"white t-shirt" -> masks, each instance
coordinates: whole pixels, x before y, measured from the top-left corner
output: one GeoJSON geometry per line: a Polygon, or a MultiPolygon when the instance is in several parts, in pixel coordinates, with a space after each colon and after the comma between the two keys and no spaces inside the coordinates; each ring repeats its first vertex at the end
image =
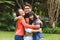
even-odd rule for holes
{"type": "Polygon", "coordinates": [[[33,37],[31,36],[24,36],[24,40],[33,40],[33,37]]]}
{"type": "Polygon", "coordinates": [[[25,28],[25,31],[29,33],[33,32],[31,31],[33,30],[29,28],[25,28]]]}
{"type": "MultiPolygon", "coordinates": [[[[30,35],[26,36],[24,36],[24,40],[33,40],[33,37],[30,35]]],[[[33,30],[29,28],[25,28],[25,30],[27,33],[31,33],[32,31],[33,30]]]]}

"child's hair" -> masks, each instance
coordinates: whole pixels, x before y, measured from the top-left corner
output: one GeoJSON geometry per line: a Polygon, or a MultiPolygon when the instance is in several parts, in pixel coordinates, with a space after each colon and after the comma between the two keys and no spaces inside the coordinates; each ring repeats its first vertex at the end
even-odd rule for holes
{"type": "Polygon", "coordinates": [[[30,12],[29,15],[29,17],[33,15],[34,17],[34,19],[33,20],[29,19],[29,24],[31,24],[35,21],[34,20],[38,19],[37,18],[34,13],[35,12],[30,12]]]}
{"type": "Polygon", "coordinates": [[[34,16],[34,20],[37,19],[35,15],[34,13],[33,15],[32,11],[30,14],[29,12],[29,17],[32,16],[34,16]]]}

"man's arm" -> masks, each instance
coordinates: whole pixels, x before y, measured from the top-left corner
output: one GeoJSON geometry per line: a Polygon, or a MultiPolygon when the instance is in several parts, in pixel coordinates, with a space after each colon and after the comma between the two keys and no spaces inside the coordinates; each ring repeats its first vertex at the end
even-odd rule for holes
{"type": "Polygon", "coordinates": [[[21,16],[17,16],[19,17],[15,17],[14,20],[15,21],[17,21],[19,18],[21,20],[22,19],[21,16]]]}

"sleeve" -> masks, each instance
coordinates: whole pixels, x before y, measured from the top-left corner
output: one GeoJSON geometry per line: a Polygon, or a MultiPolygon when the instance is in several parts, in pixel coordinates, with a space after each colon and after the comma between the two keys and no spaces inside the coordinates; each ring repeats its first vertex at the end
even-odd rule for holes
{"type": "Polygon", "coordinates": [[[34,25],[30,25],[25,22],[24,18],[22,18],[21,22],[24,27],[27,28],[40,28],[38,26],[34,25]]]}

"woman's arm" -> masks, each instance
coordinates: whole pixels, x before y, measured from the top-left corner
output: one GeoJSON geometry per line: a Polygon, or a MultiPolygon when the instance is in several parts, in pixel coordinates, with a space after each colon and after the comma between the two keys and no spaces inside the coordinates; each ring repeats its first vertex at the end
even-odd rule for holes
{"type": "Polygon", "coordinates": [[[22,20],[20,20],[22,24],[25,28],[40,28],[40,25],[30,25],[26,23],[24,18],[22,16],[22,20]]]}

